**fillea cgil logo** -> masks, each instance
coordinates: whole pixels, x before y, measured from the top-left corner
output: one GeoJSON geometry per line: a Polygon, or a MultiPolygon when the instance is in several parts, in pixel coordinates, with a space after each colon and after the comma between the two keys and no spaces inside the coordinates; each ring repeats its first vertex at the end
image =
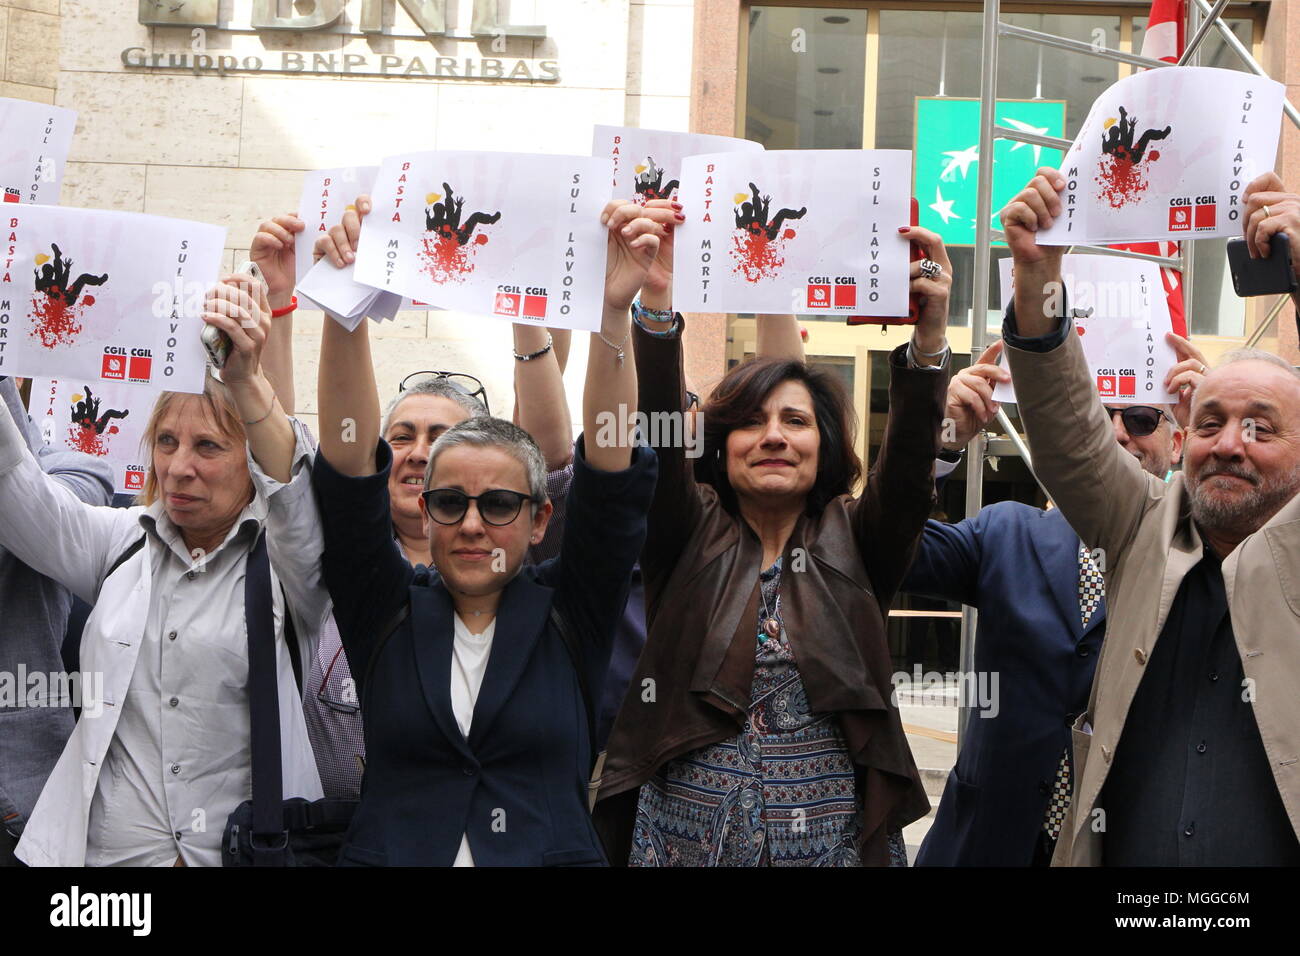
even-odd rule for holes
{"type": "Polygon", "coordinates": [[[253,0],[246,19],[233,20],[218,0],[139,0],[138,22],[145,26],[190,28],[191,35],[182,46],[170,52],[152,52],[143,46],[122,49],[120,62],[131,69],[192,70],[196,75],[254,73],[414,77],[448,79],[483,79],[501,81],[558,82],[560,69],[555,59],[535,59],[534,44],[517,42],[547,39],[546,26],[511,23],[498,12],[498,0],[473,0],[470,22],[449,23],[449,14],[459,10],[458,0],[316,0],[307,13],[291,7],[284,16],[280,0],[253,0]],[[242,33],[293,33],[324,32],[350,37],[475,41],[474,56],[446,56],[437,48],[425,57],[372,52],[364,43],[346,53],[313,53],[266,49],[263,55],[233,56],[226,50],[208,52],[206,29],[242,33]],[[408,20],[418,32],[404,27],[408,20]]]}

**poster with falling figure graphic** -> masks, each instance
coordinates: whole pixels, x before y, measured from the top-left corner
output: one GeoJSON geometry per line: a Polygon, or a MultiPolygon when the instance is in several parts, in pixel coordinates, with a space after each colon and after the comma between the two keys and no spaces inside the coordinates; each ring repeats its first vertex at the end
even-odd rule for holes
{"type": "Polygon", "coordinates": [[[355,280],[380,290],[408,296],[436,307],[556,328],[599,331],[602,316],[607,234],[598,217],[611,196],[611,162],[605,158],[482,152],[441,151],[393,156],[383,161],[357,251],[355,280]]]}
{"type": "Polygon", "coordinates": [[[641,129],[630,127],[595,125],[594,130],[592,156],[606,156],[614,163],[613,192],[614,197],[631,199],[643,205],[652,200],[675,200],[679,192],[681,163],[688,156],[721,152],[763,152],[763,146],[752,141],[724,136],[641,129]]]}
{"type": "MultiPolygon", "coordinates": [[[[1135,259],[1101,255],[1072,254],[1062,257],[1062,290],[1049,290],[1049,294],[1064,295],[1059,303],[1049,303],[1056,315],[1061,307],[1084,312],[1074,318],[1075,333],[1079,335],[1101,400],[1108,405],[1164,405],[1174,399],[1163,387],[1164,377],[1178,359],[1165,337],[1173,328],[1158,264],[1135,259]]],[[[1013,300],[1013,263],[1010,257],[999,260],[1001,299],[1004,311],[1013,300]]],[[[1013,385],[997,383],[992,396],[996,402],[1016,402],[1013,385]]],[[[1004,355],[999,364],[1007,367],[1004,355]]]]}
{"type": "Polygon", "coordinates": [[[351,331],[367,316],[377,321],[394,319],[399,310],[428,309],[427,305],[394,295],[386,295],[353,282],[353,265],[337,271],[324,259],[325,265],[314,264],[315,241],[341,222],[346,211],[352,207],[358,197],[372,193],[379,166],[351,166],[311,171],[305,174],[299,205],[300,215],[306,228],[295,236],[296,291],[302,308],[323,310],[351,331]]]}
{"type": "Polygon", "coordinates": [[[684,311],[898,316],[907,315],[909,244],[897,231],[910,220],[911,152],[901,150],[801,150],[754,153],[717,153],[686,158],[680,195],[687,221],[676,230],[674,258],[674,307],[684,311]]]}
{"type": "Polygon", "coordinates": [[[0,98],[0,200],[4,204],[29,204],[58,205],[65,167],[75,128],[77,116],[75,111],[23,100],[0,98]]]}
{"type": "Polygon", "coordinates": [[[77,451],[103,459],[112,468],[115,494],[137,494],[143,491],[149,463],[147,454],[142,445],[147,422],[161,390],[104,382],[37,378],[32,381],[30,415],[40,430],[46,445],[62,450],[77,451]]]}
{"type": "Polygon", "coordinates": [[[1067,180],[1061,216],[1037,236],[1042,245],[1063,245],[1230,237],[1243,234],[1242,193],[1254,177],[1273,169],[1279,138],[1285,87],[1266,78],[1226,69],[1182,67],[1146,70],[1121,80],[1099,95],[1060,168],[1067,180]]]}
{"type": "Polygon", "coordinates": [[[200,341],[204,297],[218,276],[226,230],[198,223],[139,214],[53,207],[17,205],[5,208],[0,219],[0,375],[64,378],[93,383],[109,382],[196,393],[202,392],[206,357],[200,341]]]}

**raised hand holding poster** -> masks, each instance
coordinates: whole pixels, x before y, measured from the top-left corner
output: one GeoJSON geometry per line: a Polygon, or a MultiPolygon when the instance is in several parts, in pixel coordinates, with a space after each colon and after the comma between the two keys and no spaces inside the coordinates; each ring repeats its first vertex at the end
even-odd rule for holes
{"type": "MultiPolygon", "coordinates": [[[[1074,319],[1075,332],[1079,335],[1101,399],[1108,405],[1163,405],[1175,400],[1162,386],[1166,373],[1179,360],[1165,338],[1173,329],[1158,264],[1113,256],[1079,254],[1062,257],[1064,306],[1089,313],[1074,319]]],[[[1013,263],[1009,257],[999,260],[1001,296],[1004,310],[1013,300],[1013,263]]],[[[996,402],[1016,402],[1013,384],[997,383],[992,396],[996,402]]]]}
{"type": "Polygon", "coordinates": [[[633,199],[641,204],[657,199],[677,199],[682,161],[689,156],[722,152],[762,152],[762,144],[731,137],[612,126],[596,125],[594,129],[592,156],[610,158],[614,165],[613,197],[633,199]]]}
{"type": "Polygon", "coordinates": [[[1062,215],[1038,235],[1039,244],[1060,245],[1231,237],[1243,234],[1241,194],[1253,178],[1273,168],[1279,139],[1284,86],[1270,79],[1225,69],[1181,67],[1145,70],[1117,82],[1099,96],[1060,168],[1066,179],[1062,215]]]}
{"type": "Polygon", "coordinates": [[[143,445],[144,432],[154,404],[161,390],[108,382],[82,382],[39,378],[33,380],[30,415],[41,431],[45,444],[55,448],[80,452],[104,459],[112,467],[115,493],[142,493],[149,463],[143,445]]]}
{"type": "Polygon", "coordinates": [[[75,128],[77,115],[75,111],[23,100],[0,98],[0,199],[5,203],[16,203],[58,205],[66,161],[75,128]]]}
{"type": "Polygon", "coordinates": [[[411,297],[432,306],[551,327],[598,331],[601,323],[607,235],[598,218],[610,195],[611,162],[604,158],[454,151],[398,155],[384,159],[373,196],[374,204],[362,231],[356,262],[356,280],[378,289],[411,297]]]}
{"type": "Polygon", "coordinates": [[[217,279],[226,230],[198,223],[139,214],[40,206],[6,206],[0,219],[0,375],[64,378],[93,383],[107,381],[197,393],[203,390],[206,358],[200,341],[204,295],[217,279]]]}
{"type": "Polygon", "coordinates": [[[304,220],[306,228],[295,236],[296,281],[300,284],[313,265],[313,251],[316,240],[341,221],[346,210],[360,195],[371,193],[379,166],[352,166],[310,171],[305,174],[299,205],[299,217],[304,220]]]}
{"type": "Polygon", "coordinates": [[[676,230],[674,307],[685,311],[903,316],[908,312],[908,242],[897,234],[910,218],[911,153],[903,150],[801,150],[790,151],[714,153],[685,159],[680,199],[688,220],[676,230]]]}
{"type": "Polygon", "coordinates": [[[307,227],[295,237],[295,261],[299,296],[302,308],[314,308],[326,312],[351,332],[367,316],[376,321],[393,320],[399,310],[428,307],[397,295],[384,293],[356,282],[354,276],[355,263],[339,270],[324,260],[313,266],[315,240],[340,222],[347,210],[359,196],[372,193],[379,166],[354,166],[308,172],[305,176],[299,209],[307,227]]]}

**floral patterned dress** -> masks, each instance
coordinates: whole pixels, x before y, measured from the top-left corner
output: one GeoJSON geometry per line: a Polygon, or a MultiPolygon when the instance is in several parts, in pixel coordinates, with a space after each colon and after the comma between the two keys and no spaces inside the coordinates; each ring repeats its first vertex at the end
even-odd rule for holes
{"type": "MultiPolygon", "coordinates": [[[[783,625],[775,639],[762,628],[764,606],[779,619],[780,558],[760,577],[764,605],[760,605],[750,709],[738,736],[700,749],[670,761],[640,789],[629,865],[636,866],[857,866],[861,806],[852,762],[835,716],[812,714],[783,625]]],[[[901,831],[890,833],[890,865],[907,866],[901,831]]]]}

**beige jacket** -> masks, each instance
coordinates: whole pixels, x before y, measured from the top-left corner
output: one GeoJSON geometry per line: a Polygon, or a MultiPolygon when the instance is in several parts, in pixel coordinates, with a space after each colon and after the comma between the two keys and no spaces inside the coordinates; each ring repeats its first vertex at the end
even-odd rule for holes
{"type": "MultiPolygon", "coordinates": [[[[1070,334],[1062,346],[1043,354],[1006,347],[1037,474],[1085,545],[1102,551],[1107,600],[1107,631],[1087,710],[1074,724],[1075,794],[1056,849],[1053,865],[1100,866],[1104,812],[1097,804],[1131,703],[1182,580],[1202,555],[1202,540],[1190,517],[1187,491],[1181,473],[1168,484],[1142,471],[1136,459],[1118,445],[1099,399],[1077,335],[1070,334]]],[[[1298,495],[1223,560],[1222,571],[1235,635],[1262,742],[1292,827],[1300,834],[1300,608],[1300,499],[1298,495]]]]}

